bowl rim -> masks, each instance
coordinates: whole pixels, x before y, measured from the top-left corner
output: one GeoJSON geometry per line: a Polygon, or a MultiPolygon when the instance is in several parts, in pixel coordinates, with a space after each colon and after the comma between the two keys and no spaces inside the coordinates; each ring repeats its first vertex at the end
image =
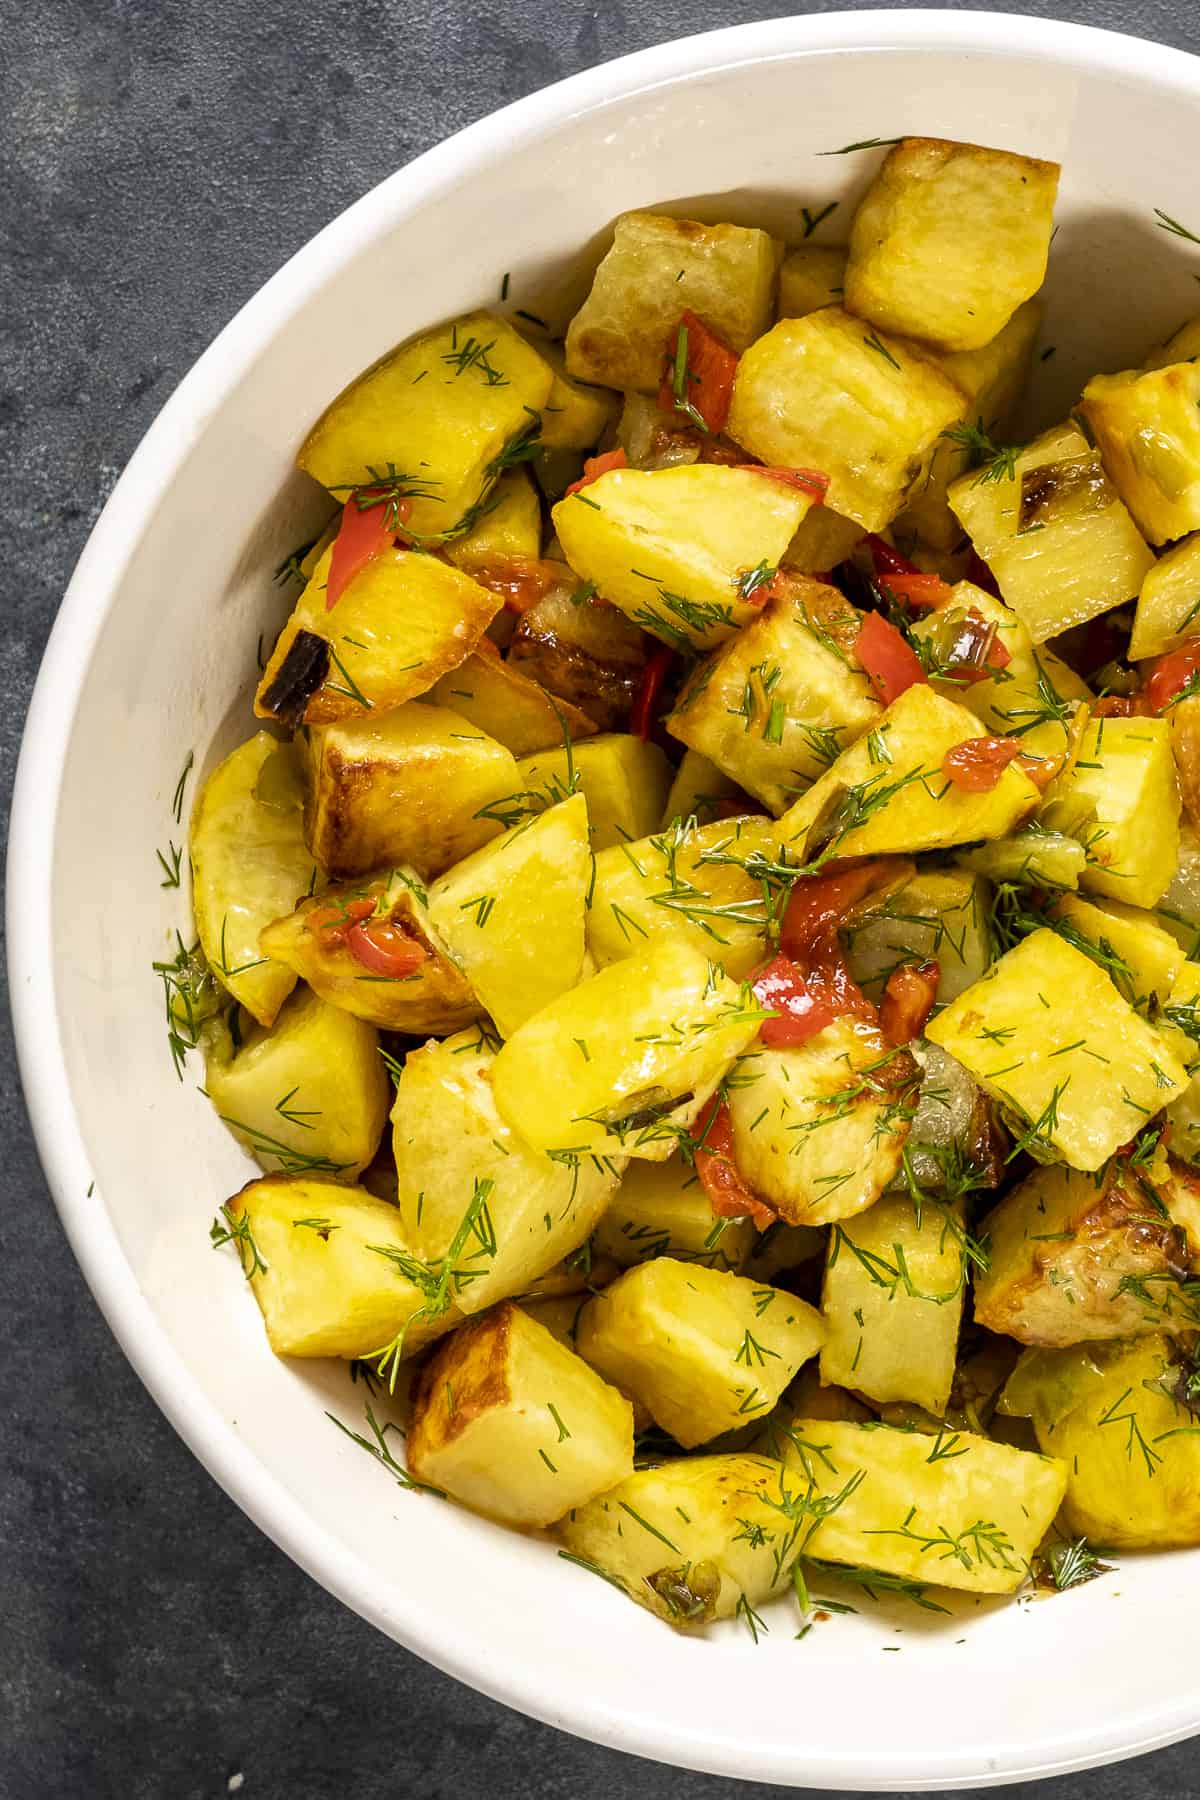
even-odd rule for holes
{"type": "MultiPolygon", "coordinates": [[[[88,537],[51,630],[26,718],[14,788],[7,862],[10,985],[19,1070],[41,1163],[71,1248],[112,1332],[151,1396],[198,1459],[236,1504],[297,1564],[350,1608],[437,1668],[510,1707],[592,1741],[679,1766],[795,1787],[798,1772],[779,1749],[747,1743],[734,1755],[697,1731],[657,1731],[583,1694],[566,1721],[532,1672],[480,1654],[476,1640],[446,1622],[378,1602],[361,1561],[332,1538],[264,1467],[201,1389],[172,1345],[125,1258],[112,1219],[91,1203],[89,1157],[64,1078],[65,1061],[53,964],[53,877],[62,776],[77,707],[94,647],[145,527],[205,426],[277,330],[331,277],[414,207],[469,179],[475,166],[615,100],[736,67],[819,53],[882,50],[962,52],[999,61],[1030,57],[1200,100],[1200,57],[1152,41],[1080,24],[1014,14],[880,8],[751,22],[659,44],[590,68],[490,113],[397,169],[318,232],[243,305],[181,379],[135,450],[88,537]]],[[[802,1785],[886,1789],[991,1785],[1084,1769],[1174,1743],[1200,1728],[1200,1699],[1185,1692],[1159,1706],[1101,1724],[1087,1741],[1044,1738],[989,1757],[986,1770],[961,1755],[948,1763],[910,1755],[901,1764],[863,1744],[808,1756],[802,1785]]]]}

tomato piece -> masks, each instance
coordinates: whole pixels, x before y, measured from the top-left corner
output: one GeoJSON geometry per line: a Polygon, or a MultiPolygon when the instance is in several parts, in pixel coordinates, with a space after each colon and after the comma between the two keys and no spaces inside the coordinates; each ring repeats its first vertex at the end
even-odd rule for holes
{"type": "Polygon", "coordinates": [[[357,962],[373,974],[392,979],[401,979],[412,974],[429,957],[426,948],[404,932],[400,926],[385,918],[351,924],[345,935],[345,945],[357,962]]]}
{"type": "Polygon", "coordinates": [[[830,865],[823,873],[799,878],[793,885],[781,924],[780,947],[785,956],[800,962],[834,933],[851,907],[890,878],[891,865],[887,859],[848,859],[830,865]]]}
{"type": "Polygon", "coordinates": [[[865,539],[876,575],[917,575],[921,573],[915,564],[877,534],[869,533],[865,539]]]}
{"type": "Polygon", "coordinates": [[[738,361],[738,355],[690,310],[684,310],[665,358],[663,377],[658,396],[658,406],[665,411],[679,411],[709,433],[721,433],[727,420],[738,361]]]}
{"type": "Polygon", "coordinates": [[[913,685],[926,682],[926,674],[916,653],[898,629],[879,613],[867,613],[863,619],[854,648],[857,659],[883,704],[887,706],[913,685]]]}
{"type": "Polygon", "coordinates": [[[580,491],[605,474],[614,470],[623,469],[628,466],[627,457],[624,449],[618,448],[603,454],[585,459],[582,477],[567,487],[564,497],[568,497],[580,491]]]}
{"type": "Polygon", "coordinates": [[[403,523],[411,512],[411,502],[403,498],[386,497],[384,490],[365,488],[354,490],[345,503],[337,537],[334,542],[327,580],[325,605],[327,611],[332,610],[348,585],[374,557],[394,544],[397,525],[403,523]]]}
{"type": "MultiPolygon", "coordinates": [[[[1200,670],[1200,638],[1194,638],[1179,648],[1160,657],[1152,665],[1145,687],[1146,698],[1154,713],[1161,713],[1170,702],[1177,701],[1188,687],[1192,677],[1200,670]]],[[[1193,685],[1193,690],[1200,689],[1200,681],[1193,685]]]]}
{"type": "Polygon", "coordinates": [[[1004,772],[1021,754],[1020,741],[1015,739],[981,736],[964,741],[947,751],[941,762],[942,773],[956,786],[965,792],[978,793],[989,792],[997,786],[1004,772]]]}
{"type": "Polygon", "coordinates": [[[878,1012],[854,981],[833,937],[824,941],[803,968],[786,955],[778,955],[752,978],[753,991],[761,1006],[773,1008],[775,1016],[765,1019],[760,1029],[760,1041],[769,1048],[801,1045],[841,1017],[854,1016],[875,1024],[878,1012]]]}
{"type": "Polygon", "coordinates": [[[659,645],[651,652],[644,665],[632,705],[630,719],[630,732],[646,741],[651,738],[657,718],[657,702],[665,680],[674,662],[674,652],[664,645],[659,645]]]}
{"type": "Polygon", "coordinates": [[[564,564],[548,560],[514,555],[496,559],[470,568],[469,573],[477,583],[502,596],[507,609],[521,615],[570,577],[564,564]]]}
{"type": "Polygon", "coordinates": [[[331,904],[315,908],[306,914],[306,928],[315,935],[324,948],[331,948],[344,944],[347,932],[356,923],[371,916],[375,910],[375,901],[364,896],[341,904],[331,904]]]}
{"type": "Polygon", "coordinates": [[[935,609],[945,604],[952,594],[951,586],[935,574],[917,572],[913,573],[889,573],[880,577],[880,584],[887,594],[910,610],[935,609]]]}
{"type": "Polygon", "coordinates": [[[884,1034],[895,1047],[904,1046],[921,1035],[934,1006],[940,974],[939,965],[935,959],[919,964],[905,964],[893,969],[887,980],[880,1008],[880,1024],[884,1034]]]}
{"type": "Polygon", "coordinates": [[[776,1220],[772,1209],[759,1200],[745,1182],[735,1162],[732,1125],[728,1107],[714,1095],[698,1123],[697,1136],[703,1146],[695,1151],[695,1169],[716,1217],[750,1217],[761,1231],[776,1220]]]}

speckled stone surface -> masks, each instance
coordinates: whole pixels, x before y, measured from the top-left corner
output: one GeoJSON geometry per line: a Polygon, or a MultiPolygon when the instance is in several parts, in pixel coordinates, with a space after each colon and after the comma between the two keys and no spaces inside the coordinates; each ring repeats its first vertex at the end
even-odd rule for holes
{"type": "MultiPolygon", "coordinates": [[[[661,0],[652,8],[607,0],[556,0],[556,4],[289,0],[0,0],[0,541],[5,549],[5,653],[0,664],[0,788],[7,799],[27,699],[65,581],[115,477],[171,388],[240,303],[328,218],[418,151],[499,105],[604,58],[707,27],[814,8],[755,0],[661,0]]],[[[773,1792],[642,1763],[552,1732],[474,1695],[394,1646],[328,1597],[257,1532],[192,1459],[141,1389],[85,1290],[54,1216],[29,1135],[6,1022],[0,1025],[0,1089],[0,1800],[202,1800],[239,1791],[249,1800],[435,1800],[486,1793],[493,1800],[568,1800],[602,1794],[649,1800],[765,1800],[773,1792]]],[[[1056,1783],[1060,1800],[1175,1800],[1200,1794],[1200,1747],[1184,1745],[1138,1762],[1056,1783]]],[[[1200,51],[1197,0],[1098,0],[1096,4],[1011,7],[1114,27],[1200,51]]]]}

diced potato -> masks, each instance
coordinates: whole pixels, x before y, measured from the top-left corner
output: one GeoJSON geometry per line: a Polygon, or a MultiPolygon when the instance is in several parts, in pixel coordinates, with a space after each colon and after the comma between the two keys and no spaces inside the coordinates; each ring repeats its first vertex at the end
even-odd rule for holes
{"type": "Polygon", "coordinates": [[[1094,376],[1085,389],[1079,409],[1094,436],[1108,474],[1144,536],[1154,545],[1182,537],[1200,526],[1200,368],[1188,361],[1151,370],[1094,376]]]}
{"type": "Polygon", "coordinates": [[[1028,1345],[1059,1346],[1137,1335],[1164,1321],[1164,1310],[1188,1272],[1187,1241],[1166,1212],[1162,1196],[1170,1186],[1166,1155],[1162,1150],[1145,1171],[1131,1169],[1127,1160],[1115,1159],[1097,1179],[1057,1165],[1038,1169],[1002,1200],[980,1227],[991,1244],[990,1267],[975,1274],[975,1317],[979,1323],[1028,1345]]]}
{"type": "Polygon", "coordinates": [[[1104,469],[1099,456],[1075,424],[1065,423],[1042,434],[1014,457],[1012,477],[1001,471],[997,479],[982,479],[978,472],[961,475],[948,489],[948,503],[995,576],[1006,604],[1024,620],[1036,645],[1136,597],[1154,558],[1104,469]]]}
{"type": "Polygon", "coordinates": [[[317,724],[394,707],[423,693],[476,646],[501,604],[501,598],[440,559],[412,550],[390,548],[373,557],[344,590],[332,611],[325,609],[330,553],[322,560],[275,644],[257,691],[254,710],[259,718],[275,718],[293,728],[302,721],[317,724]]]}
{"type": "Polygon", "coordinates": [[[741,1454],[690,1457],[639,1470],[608,1494],[569,1514],[558,1530],[569,1554],[608,1577],[636,1602],[680,1629],[696,1628],[759,1606],[788,1584],[803,1520],[803,1487],[772,1458],[741,1454]]]}
{"type": "Polygon", "coordinates": [[[294,970],[324,1000],[378,1027],[411,1035],[459,1030],[479,1016],[483,1008],[466,980],[430,931],[427,890],[411,870],[396,869],[368,880],[329,888],[318,898],[305,899],[294,912],[269,924],[259,936],[263,952],[294,970]],[[331,936],[326,926],[348,918],[355,901],[372,900],[376,911],[367,917],[393,927],[425,950],[425,960],[409,975],[399,977],[374,974],[353,953],[341,936],[331,936]]]}
{"type": "Polygon", "coordinates": [[[407,1355],[454,1326],[461,1316],[452,1302],[443,1312],[430,1310],[426,1291],[404,1272],[414,1266],[395,1207],[358,1188],[348,1188],[321,1178],[270,1176],[251,1182],[225,1205],[226,1218],[263,1316],[270,1346],[277,1356],[371,1358],[402,1338],[407,1355]]]}
{"type": "Polygon", "coordinates": [[[789,1224],[815,1225],[853,1216],[873,1204],[899,1170],[920,1070],[907,1051],[890,1048],[876,1028],[846,1016],[832,1023],[801,1046],[778,1049],[757,1048],[738,1063],[728,1096],[737,1166],[746,1182],[789,1224]]]}
{"type": "Polygon", "coordinates": [[[519,1527],[545,1527],[633,1474],[633,1415],[629,1403],[542,1325],[509,1301],[470,1321],[441,1345],[422,1369],[415,1388],[406,1457],[412,1474],[480,1513],[519,1527]]]}
{"type": "MultiPolygon", "coordinates": [[[[520,1309],[530,1318],[545,1327],[556,1340],[570,1350],[575,1350],[575,1335],[579,1314],[592,1296],[584,1292],[521,1299],[520,1309]]],[[[635,1409],[635,1430],[638,1429],[635,1409]]]]}
{"type": "Polygon", "coordinates": [[[712,225],[633,211],[616,220],[613,245],[600,264],[587,300],[572,320],[566,338],[566,369],[578,379],[624,390],[657,391],[662,377],[664,360],[684,310],[692,311],[735,351],[742,351],[767,328],[772,312],[779,250],[766,232],[726,224],[712,225]]]}
{"type": "Polygon", "coordinates": [[[804,1225],[794,1226],[777,1222],[769,1226],[758,1240],[755,1248],[741,1272],[758,1283],[770,1283],[782,1272],[792,1272],[824,1255],[828,1236],[824,1228],[804,1225]]]}
{"type": "Polygon", "coordinates": [[[783,812],[842,752],[875,722],[883,711],[869,682],[837,640],[835,623],[843,618],[856,633],[860,619],[834,588],[797,576],[767,602],[760,615],[702,665],[684,688],[666,724],[674,736],[706,756],[776,813],[783,812]]]}
{"type": "Polygon", "coordinates": [[[664,808],[660,828],[664,830],[677,820],[686,821],[693,818],[702,826],[730,816],[737,811],[741,792],[737,784],[697,750],[687,749],[675,774],[664,808]]]}
{"type": "Polygon", "coordinates": [[[503,825],[497,811],[523,786],[512,754],[451,710],[422,703],[411,703],[385,713],[373,714],[314,729],[309,733],[310,799],[306,814],[306,837],[315,858],[337,876],[351,877],[396,864],[410,864],[423,879],[439,873],[498,834],[503,825]]]}
{"type": "Polygon", "coordinates": [[[1119,993],[1144,1013],[1166,1000],[1185,961],[1181,946],[1149,913],[1113,900],[1103,906],[1074,895],[1062,896],[1051,905],[1050,915],[1060,927],[1064,923],[1103,953],[1103,963],[1119,993]]]}
{"type": "Polygon", "coordinates": [[[324,1174],[334,1180],[353,1181],[375,1155],[387,1115],[390,1089],[374,1028],[301,987],[285,1003],[271,1029],[252,1024],[236,1045],[227,1027],[215,1022],[205,1030],[205,1091],[225,1124],[267,1172],[324,1174]]]}
{"type": "Polygon", "coordinates": [[[924,683],[908,688],[886,709],[866,735],[842,753],[830,768],[779,820],[779,831],[802,862],[819,850],[837,856],[908,854],[1004,836],[1039,805],[1039,792],[1027,776],[1011,763],[991,792],[973,794],[955,786],[942,773],[942,762],[950,748],[984,733],[973,714],[924,683]]]}
{"type": "Polygon", "coordinates": [[[826,575],[849,557],[866,535],[863,527],[855,520],[844,517],[827,505],[811,508],[801,522],[782,558],[783,567],[801,574],[826,575]]]}
{"type": "Polygon", "coordinates": [[[539,413],[549,398],[555,377],[548,363],[504,320],[488,313],[474,313],[415,337],[380,359],[335,399],[314,426],[298,454],[298,465],[344,499],[352,487],[397,477],[411,496],[407,528],[424,536],[455,532],[465,516],[489,491],[503,449],[530,427],[530,412],[539,413]]]}
{"type": "Polygon", "coordinates": [[[512,752],[517,758],[562,744],[564,727],[573,741],[594,735],[597,727],[585,713],[568,701],[552,696],[517,665],[481,648],[435,684],[428,696],[434,704],[452,710],[512,752]]]}
{"type": "Polygon", "coordinates": [[[555,589],[521,615],[508,650],[508,666],[535,681],[560,701],[580,709],[602,731],[616,731],[626,724],[645,662],[647,641],[641,631],[615,607],[597,604],[587,598],[587,586],[555,589]]]}
{"type": "Polygon", "coordinates": [[[469,532],[447,544],[445,553],[450,562],[469,573],[507,558],[538,558],[541,549],[542,529],[541,506],[537,491],[526,468],[519,466],[501,474],[488,496],[487,508],[469,532]]]}
{"type": "Polygon", "coordinates": [[[1181,1063],[1190,1071],[1200,1067],[1200,963],[1189,959],[1180,963],[1156,1021],[1159,1029],[1175,1051],[1181,1063]]]}
{"type": "Polygon", "coordinates": [[[811,1482],[815,1498],[828,1499],[845,1494],[806,1538],[806,1549],[813,1557],[981,1594],[1014,1592],[1028,1577],[1030,1559],[1056,1515],[1066,1486],[1067,1468],[1054,1456],[1028,1454],[968,1433],[939,1433],[934,1439],[917,1432],[877,1425],[796,1419],[785,1453],[785,1465],[811,1482]]]}
{"type": "Polygon", "coordinates": [[[996,883],[1014,883],[1065,890],[1076,890],[1087,861],[1083,846],[1076,840],[1061,833],[1047,830],[1038,821],[1031,821],[1029,825],[1010,836],[962,853],[958,858],[959,863],[996,883]]]}
{"type": "Polygon", "coordinates": [[[1200,1545],[1200,1442],[1195,1415],[1181,1395],[1186,1371],[1175,1364],[1176,1348],[1166,1336],[1146,1335],[1130,1341],[1026,1351],[1006,1386],[1000,1410],[1032,1419],[1039,1446],[1059,1459],[1067,1474],[1064,1519],[1069,1530],[1113,1551],[1200,1545]]]}
{"type": "Polygon", "coordinates": [[[879,999],[888,976],[900,965],[937,960],[939,971],[937,1001],[945,1004],[982,976],[990,961],[989,898],[987,883],[971,872],[947,868],[914,870],[899,885],[877,888],[847,914],[841,932],[851,973],[872,998],[879,999]]]}
{"type": "Polygon", "coordinates": [[[599,967],[621,960],[663,934],[689,942],[697,951],[720,961],[729,975],[741,979],[766,958],[770,910],[761,885],[736,862],[705,861],[706,857],[739,857],[763,846],[764,837],[759,819],[737,818],[697,827],[690,821],[676,821],[662,833],[597,851],[587,919],[587,945],[599,967]]]}
{"type": "Polygon", "coordinates": [[[623,1391],[641,1400],[657,1423],[687,1449],[747,1423],[771,1408],[795,1373],[821,1346],[825,1331],[818,1311],[781,1289],[759,1286],[741,1277],[660,1256],[630,1269],[585,1308],[576,1331],[579,1353],[623,1391]]]}
{"type": "Polygon", "coordinates": [[[554,805],[578,790],[586,800],[592,851],[597,853],[618,843],[644,837],[657,828],[671,780],[671,768],[660,747],[630,734],[603,734],[571,747],[546,751],[520,760],[517,784],[524,807],[535,810],[554,805]]]}
{"type": "Polygon", "coordinates": [[[1169,720],[1157,718],[1102,718],[1089,721],[1081,738],[1078,759],[1055,786],[1042,816],[1046,825],[1075,837],[1084,845],[1088,863],[1080,876],[1080,886],[1137,907],[1154,907],[1168,888],[1177,861],[1180,803],[1171,748],[1169,720]]]}
{"type": "Polygon", "coordinates": [[[298,766],[292,749],[260,731],[221,762],[205,781],[192,814],[189,837],[194,914],[200,942],[209,967],[225,989],[262,1025],[270,1026],[295,984],[295,973],[288,966],[260,954],[259,931],[312,888],[318,874],[302,833],[301,785],[292,779],[298,766]]]}
{"type": "Polygon", "coordinates": [[[1200,633],[1200,533],[1170,547],[1151,567],[1143,580],[1129,646],[1129,659],[1140,660],[1156,657],[1177,648],[1190,637],[1200,633]]]}
{"type": "Polygon", "coordinates": [[[585,947],[585,912],[591,874],[586,800],[580,793],[514,827],[456,865],[430,886],[429,918],[503,1036],[509,1036],[521,1023],[580,981],[585,947]]]}
{"type": "Polygon", "coordinates": [[[778,318],[798,318],[841,302],[848,251],[846,247],[805,243],[788,252],[780,266],[777,313],[778,318]]]}
{"type": "Polygon", "coordinates": [[[542,409],[540,436],[545,451],[585,451],[596,445],[615,417],[618,403],[611,392],[573,380],[567,369],[565,352],[558,344],[544,341],[538,345],[539,353],[552,369],[554,380],[548,400],[542,409]]]}
{"type": "Polygon", "coordinates": [[[461,1311],[474,1314],[495,1301],[526,1292],[581,1246],[594,1230],[619,1182],[624,1159],[581,1157],[552,1159],[529,1147],[510,1127],[498,1109],[492,1086],[497,1051],[481,1031],[427,1044],[409,1054],[399,1080],[392,1113],[399,1217],[407,1243],[423,1260],[440,1268],[453,1249],[476,1193],[483,1187],[486,1213],[458,1245],[452,1271],[454,1293],[461,1311]]]}
{"type": "Polygon", "coordinates": [[[736,1056],[746,1048],[758,1029],[760,1011],[706,956],[684,942],[664,936],[633,956],[604,969],[542,1010],[513,1033],[498,1055],[492,1072],[496,1102],[503,1117],[535,1148],[558,1153],[627,1154],[660,1162],[670,1154],[683,1130],[695,1120],[736,1056]]]}
{"type": "Polygon", "coordinates": [[[740,1273],[756,1241],[756,1232],[749,1218],[714,1218],[711,1203],[693,1168],[676,1155],[663,1163],[631,1162],[594,1234],[594,1250],[625,1268],[662,1255],[680,1262],[697,1263],[722,1271],[740,1273]]]}
{"type": "Polygon", "coordinates": [[[793,486],[745,468],[708,464],[651,470],[617,469],[602,475],[583,491],[559,502],[552,515],[568,564],[638,625],[688,654],[717,646],[757,615],[757,604],[745,596],[750,576],[763,564],[776,567],[812,501],[793,486]]]}
{"type": "Polygon", "coordinates": [[[846,304],[851,310],[885,329],[923,339],[949,351],[980,349],[1000,332],[1019,306],[1039,290],[1045,275],[1060,165],[979,145],[910,136],[891,149],[854,215],[845,280],[846,304]]]}
{"type": "Polygon", "coordinates": [[[833,509],[873,531],[882,530],[899,511],[942,431],[963,417],[967,400],[955,384],[900,339],[886,339],[840,307],[830,306],[799,319],[783,319],[746,351],[739,362],[727,428],[729,436],[768,465],[819,469],[829,477],[828,502],[833,509]]]}
{"type": "Polygon", "coordinates": [[[877,1402],[909,1401],[940,1417],[945,1413],[955,1370],[959,1328],[966,1282],[961,1204],[941,1206],[926,1199],[918,1213],[910,1197],[883,1198],[862,1215],[833,1226],[820,1305],[827,1329],[819,1363],[822,1382],[849,1387],[877,1402]]]}
{"type": "Polygon", "coordinates": [[[1019,1142],[1040,1160],[1059,1159],[1082,1171],[1096,1170],[1184,1087],[1187,1075],[1165,1038],[1133,1010],[1094,961],[1045,927],[1025,938],[926,1026],[928,1038],[948,1051],[1021,1125],[1019,1142]]]}
{"type": "Polygon", "coordinates": [[[1200,353],[1200,317],[1188,321],[1161,345],[1156,347],[1147,357],[1142,365],[1144,369],[1150,370],[1194,360],[1200,353]]]}

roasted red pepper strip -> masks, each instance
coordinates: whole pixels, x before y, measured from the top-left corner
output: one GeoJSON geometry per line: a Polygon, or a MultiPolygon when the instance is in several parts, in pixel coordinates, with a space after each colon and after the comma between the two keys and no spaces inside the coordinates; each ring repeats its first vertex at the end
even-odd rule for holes
{"type": "Polygon", "coordinates": [[[965,792],[980,793],[991,791],[998,785],[1005,771],[1021,754],[1020,741],[1015,739],[981,736],[964,741],[947,751],[941,762],[942,772],[953,784],[965,792]]]}
{"type": "Polygon", "coordinates": [[[676,410],[699,423],[709,433],[721,433],[727,420],[738,361],[738,355],[690,310],[685,310],[666,354],[663,377],[658,396],[658,406],[665,411],[676,410]]]}
{"type": "Polygon", "coordinates": [[[939,964],[934,960],[919,964],[906,964],[893,969],[887,980],[880,1008],[880,1027],[891,1044],[897,1047],[903,1046],[920,1036],[935,1004],[940,974],[939,964]]]}
{"type": "Polygon", "coordinates": [[[1152,666],[1145,687],[1146,698],[1154,713],[1161,713],[1168,704],[1180,696],[1193,674],[1200,670],[1200,637],[1157,659],[1152,666]]]}
{"type": "Polygon", "coordinates": [[[851,907],[890,878],[893,865],[886,859],[855,859],[832,865],[822,874],[798,878],[792,888],[780,929],[780,947],[786,957],[801,962],[836,930],[851,907]]]}
{"type": "Polygon", "coordinates": [[[578,492],[607,473],[616,470],[623,469],[628,466],[626,453],[622,447],[609,452],[585,459],[583,475],[575,482],[568,486],[564,497],[568,497],[578,492]]]}
{"type": "Polygon", "coordinates": [[[384,918],[365,923],[353,923],[345,934],[346,947],[357,961],[372,974],[393,979],[401,979],[415,972],[429,957],[425,947],[406,934],[402,929],[384,918]]]}
{"type": "Polygon", "coordinates": [[[917,575],[922,573],[913,562],[875,533],[869,533],[865,539],[876,575],[917,575]]]}
{"type": "Polygon", "coordinates": [[[657,702],[667,675],[674,661],[674,653],[666,646],[657,646],[650,654],[644,664],[631,709],[630,729],[633,734],[648,741],[653,733],[657,715],[657,702]]]}
{"type": "Polygon", "coordinates": [[[918,572],[914,573],[891,573],[879,575],[879,584],[889,595],[910,610],[933,610],[943,605],[950,599],[952,587],[936,574],[918,572]]]}
{"type": "Polygon", "coordinates": [[[696,1135],[704,1146],[695,1152],[695,1169],[716,1217],[750,1217],[760,1231],[775,1221],[776,1214],[754,1195],[739,1172],[734,1156],[733,1131],[728,1107],[714,1096],[697,1124],[696,1135]]]}
{"type": "Polygon", "coordinates": [[[791,487],[805,493],[816,504],[823,504],[830,484],[830,478],[821,471],[799,467],[768,466],[756,463],[738,463],[736,467],[745,471],[767,477],[783,485],[791,487]]]}
{"type": "Polygon", "coordinates": [[[396,526],[403,523],[411,511],[411,503],[406,499],[393,500],[381,497],[376,505],[360,506],[360,499],[368,497],[377,490],[363,489],[352,492],[344,507],[337,537],[334,542],[327,580],[325,605],[327,611],[332,610],[345,589],[370,561],[395,542],[396,526]]]}
{"type": "Polygon", "coordinates": [[[897,628],[878,613],[866,613],[854,647],[855,656],[883,704],[887,706],[913,685],[926,682],[927,677],[916,653],[897,628]]]}
{"type": "Polygon", "coordinates": [[[776,1016],[765,1019],[760,1029],[760,1041],[769,1048],[801,1045],[839,1018],[852,1015],[874,1024],[878,1016],[874,1006],[856,985],[832,936],[822,944],[804,969],[784,955],[777,956],[753,977],[753,990],[761,1006],[772,1008],[776,1016]]]}
{"type": "Polygon", "coordinates": [[[375,901],[364,896],[341,905],[332,904],[314,908],[307,913],[305,921],[308,930],[316,936],[323,947],[331,948],[344,943],[348,931],[355,924],[371,916],[375,910],[375,901]]]}

